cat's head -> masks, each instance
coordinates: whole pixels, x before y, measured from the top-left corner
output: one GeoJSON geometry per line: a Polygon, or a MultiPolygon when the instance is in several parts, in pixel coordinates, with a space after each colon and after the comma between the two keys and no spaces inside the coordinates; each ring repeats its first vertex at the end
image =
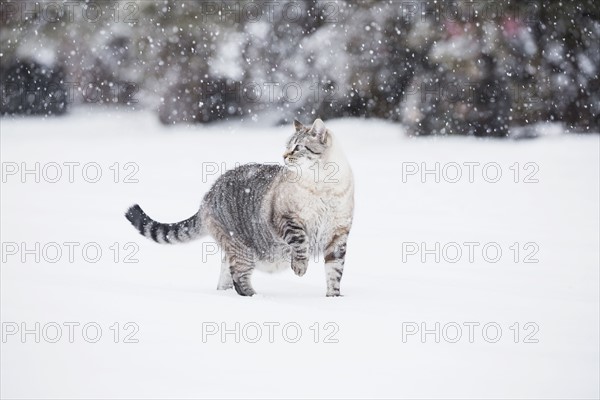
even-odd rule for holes
{"type": "Polygon", "coordinates": [[[311,127],[305,126],[297,120],[294,121],[294,126],[295,132],[289,140],[287,144],[286,152],[284,154],[284,160],[286,164],[304,164],[306,163],[311,165],[325,157],[332,143],[331,133],[327,129],[321,119],[317,119],[311,127]]]}

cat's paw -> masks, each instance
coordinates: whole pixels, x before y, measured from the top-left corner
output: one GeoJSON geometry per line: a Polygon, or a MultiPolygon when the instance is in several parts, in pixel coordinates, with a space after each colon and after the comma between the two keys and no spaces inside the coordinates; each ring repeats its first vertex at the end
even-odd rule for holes
{"type": "Polygon", "coordinates": [[[301,277],[306,273],[308,265],[308,260],[293,260],[291,266],[292,269],[297,276],[301,277]]]}
{"type": "Polygon", "coordinates": [[[250,297],[256,294],[256,293],[252,288],[247,285],[241,285],[234,281],[233,284],[235,291],[241,296],[246,296],[250,297]]]}

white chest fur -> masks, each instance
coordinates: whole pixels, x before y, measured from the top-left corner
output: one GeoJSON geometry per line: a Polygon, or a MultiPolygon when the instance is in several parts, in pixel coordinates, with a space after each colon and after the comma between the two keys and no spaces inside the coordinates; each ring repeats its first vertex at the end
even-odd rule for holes
{"type": "Polygon", "coordinates": [[[302,167],[301,179],[296,182],[291,182],[287,184],[282,204],[291,214],[296,215],[303,224],[310,240],[311,252],[322,252],[337,229],[350,226],[352,219],[354,203],[354,186],[352,172],[346,160],[338,155],[337,157],[315,164],[302,167]]]}

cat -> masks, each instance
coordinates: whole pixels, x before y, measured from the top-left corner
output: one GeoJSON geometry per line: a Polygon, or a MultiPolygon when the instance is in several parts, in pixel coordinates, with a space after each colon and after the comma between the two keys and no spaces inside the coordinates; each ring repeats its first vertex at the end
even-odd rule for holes
{"type": "Polygon", "coordinates": [[[339,143],[321,120],[317,119],[310,128],[295,120],[293,134],[287,143],[287,148],[283,156],[285,165],[245,164],[220,176],[205,196],[197,213],[188,219],[177,223],[165,224],[154,221],[136,204],[126,212],[125,216],[142,235],[159,243],[178,243],[187,242],[209,234],[218,242],[223,254],[218,290],[234,288],[239,295],[251,296],[256,293],[251,284],[251,275],[254,269],[273,271],[291,268],[297,276],[304,276],[311,255],[324,255],[327,293],[328,297],[340,296],[340,286],[345,260],[347,240],[352,225],[354,205],[354,185],[353,174],[339,143]]]}

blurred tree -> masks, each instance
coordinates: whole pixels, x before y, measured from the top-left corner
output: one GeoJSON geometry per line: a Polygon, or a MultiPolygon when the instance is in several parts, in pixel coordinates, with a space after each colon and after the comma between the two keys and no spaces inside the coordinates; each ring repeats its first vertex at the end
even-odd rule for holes
{"type": "Polygon", "coordinates": [[[532,2],[503,1],[466,3],[428,0],[423,2],[286,0],[272,3],[247,0],[208,2],[165,0],[115,2],[76,1],[74,8],[49,7],[54,1],[2,1],[0,32],[0,67],[4,89],[10,72],[11,79],[26,83],[22,70],[55,71],[67,89],[74,88],[68,102],[139,106],[156,110],[163,124],[201,123],[230,118],[256,118],[262,113],[273,113],[286,124],[294,118],[376,117],[404,122],[412,135],[453,134],[505,137],[511,127],[543,121],[563,121],[573,131],[600,131],[600,11],[600,3],[593,0],[532,2]]]}

